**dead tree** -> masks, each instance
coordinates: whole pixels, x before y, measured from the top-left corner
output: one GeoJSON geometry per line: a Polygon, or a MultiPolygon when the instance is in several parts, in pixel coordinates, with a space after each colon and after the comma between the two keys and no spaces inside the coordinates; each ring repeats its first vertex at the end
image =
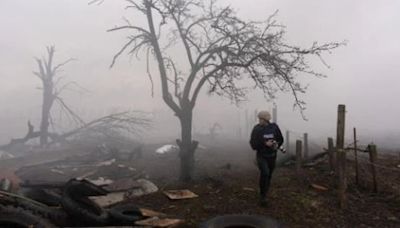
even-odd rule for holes
{"type": "Polygon", "coordinates": [[[42,59],[36,58],[37,63],[39,71],[33,73],[38,76],[42,83],[43,96],[42,99],[42,107],[40,129],[40,145],[43,146],[48,143],[49,133],[49,127],[51,120],[51,110],[53,106],[54,102],[58,102],[63,109],[70,115],[75,119],[82,122],[78,116],[67,106],[60,96],[60,93],[70,85],[74,83],[67,83],[62,86],[58,84],[62,81],[62,77],[59,77],[57,73],[59,72],[64,65],[73,60],[74,59],[69,59],[64,62],[55,65],[53,61],[55,50],[54,46],[48,46],[47,49],[47,58],[43,57],[42,59]]]}
{"type": "Polygon", "coordinates": [[[305,103],[300,99],[299,93],[305,93],[305,87],[298,82],[296,75],[303,73],[319,77],[325,76],[312,70],[306,61],[306,56],[315,56],[321,59],[321,54],[336,48],[343,43],[329,43],[320,45],[315,42],[309,47],[303,48],[285,43],[284,37],[285,31],[284,27],[276,22],[275,14],[262,22],[246,21],[238,17],[234,10],[230,7],[219,7],[214,0],[209,1],[195,0],[145,0],[137,1],[127,0],[127,8],[144,17],[146,25],[133,24],[126,18],[126,24],[109,30],[113,31],[122,30],[130,32],[128,39],[119,52],[113,57],[111,68],[120,55],[125,52],[132,55],[145,54],[147,58],[148,76],[153,81],[149,65],[151,61],[150,56],[154,57],[157,63],[163,100],[174,112],[181,124],[181,138],[177,141],[180,147],[181,169],[180,179],[187,181],[191,179],[194,169],[194,155],[197,143],[192,138],[192,114],[200,92],[208,84],[208,92],[227,97],[236,102],[242,101],[246,96],[248,89],[260,89],[267,99],[273,99],[276,92],[280,90],[293,93],[295,105],[303,111],[305,103]],[[239,81],[251,79],[252,85],[243,86],[239,81]],[[184,53],[177,58],[173,54],[180,50],[184,53]],[[186,62],[178,62],[184,55],[186,62]]]}

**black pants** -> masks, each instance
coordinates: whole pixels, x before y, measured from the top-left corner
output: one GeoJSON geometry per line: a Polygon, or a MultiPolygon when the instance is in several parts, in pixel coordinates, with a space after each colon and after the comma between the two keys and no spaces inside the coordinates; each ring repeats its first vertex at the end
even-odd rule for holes
{"type": "Polygon", "coordinates": [[[266,157],[258,155],[257,156],[257,164],[260,171],[259,185],[261,197],[265,197],[268,192],[272,175],[273,172],[275,167],[276,156],[272,157],[266,157]]]}

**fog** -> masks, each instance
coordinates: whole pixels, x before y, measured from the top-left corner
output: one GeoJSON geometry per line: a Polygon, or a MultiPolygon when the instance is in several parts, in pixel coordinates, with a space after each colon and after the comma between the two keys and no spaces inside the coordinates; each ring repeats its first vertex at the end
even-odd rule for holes
{"type": "MultiPolygon", "coordinates": [[[[112,58],[125,42],[126,34],[105,30],[124,23],[121,17],[125,16],[138,23],[124,8],[124,1],[109,0],[100,5],[89,5],[87,0],[0,0],[0,7],[0,108],[0,143],[8,142],[12,138],[23,136],[26,132],[26,123],[29,119],[38,128],[41,102],[40,80],[31,73],[38,68],[34,58],[44,56],[47,45],[56,45],[55,61],[60,62],[69,58],[78,59],[65,66],[62,74],[68,80],[77,82],[88,91],[68,91],[62,95],[67,103],[86,120],[111,112],[131,109],[156,113],[153,129],[144,136],[147,142],[160,138],[172,140],[178,137],[179,132],[177,119],[161,99],[160,88],[156,80],[153,98],[151,94],[151,85],[147,77],[145,58],[137,59],[122,54],[114,68],[109,68],[112,58]]],[[[275,101],[278,106],[278,124],[284,129],[289,129],[297,133],[308,132],[311,138],[324,140],[329,136],[335,136],[337,104],[347,104],[347,136],[350,137],[351,129],[356,126],[365,143],[371,142],[384,143],[391,147],[399,146],[400,126],[398,119],[400,111],[396,101],[399,96],[400,69],[397,62],[400,58],[400,14],[400,2],[395,0],[375,1],[348,1],[344,0],[330,1],[309,0],[305,1],[273,0],[226,0],[219,3],[232,5],[241,17],[251,20],[263,20],[279,9],[277,20],[286,26],[287,31],[286,38],[289,43],[310,47],[313,42],[347,41],[347,45],[339,48],[324,57],[330,68],[326,68],[318,59],[310,59],[311,66],[329,77],[321,79],[299,74],[301,81],[309,86],[306,94],[300,96],[308,105],[304,113],[308,120],[304,120],[298,110],[293,108],[294,98],[289,94],[279,94],[275,101]]],[[[226,99],[216,96],[208,96],[204,89],[194,111],[194,132],[206,133],[215,122],[221,123],[223,133],[235,136],[239,119],[243,117],[245,110],[251,113],[256,109],[271,109],[272,103],[266,101],[260,92],[250,92],[247,101],[236,106],[226,99]]]]}

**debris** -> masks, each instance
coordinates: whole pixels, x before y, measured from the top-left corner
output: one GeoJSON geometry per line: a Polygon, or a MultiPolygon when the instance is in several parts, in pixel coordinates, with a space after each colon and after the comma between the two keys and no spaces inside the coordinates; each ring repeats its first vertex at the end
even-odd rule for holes
{"type": "Polygon", "coordinates": [[[311,184],[311,186],[315,189],[319,191],[326,191],[329,189],[327,187],[316,184],[311,184]]]}
{"type": "Polygon", "coordinates": [[[0,179],[8,179],[11,183],[11,192],[16,192],[19,188],[21,181],[21,179],[16,175],[14,171],[5,169],[0,169],[0,179]]]}
{"type": "Polygon", "coordinates": [[[169,153],[170,152],[177,151],[180,149],[177,146],[169,144],[165,145],[161,147],[156,150],[156,153],[161,154],[169,153]]]}
{"type": "Polygon", "coordinates": [[[161,219],[157,217],[152,217],[154,218],[151,218],[135,222],[136,225],[148,226],[155,227],[167,227],[176,226],[174,225],[182,224],[184,221],[180,219],[172,219],[164,218],[166,219],[161,219]]]}
{"type": "Polygon", "coordinates": [[[194,198],[198,197],[198,195],[194,193],[189,190],[185,189],[186,190],[172,190],[164,191],[164,194],[167,195],[168,198],[173,200],[184,199],[194,198]]]}
{"type": "Polygon", "coordinates": [[[255,189],[247,187],[245,187],[242,189],[246,191],[250,191],[254,192],[255,190],[255,189]]]}
{"type": "Polygon", "coordinates": [[[112,184],[114,181],[110,179],[107,179],[103,177],[99,177],[99,178],[95,180],[90,179],[86,179],[89,181],[94,184],[98,186],[102,186],[112,184]]]}
{"type": "Polygon", "coordinates": [[[394,216],[390,216],[386,218],[390,221],[398,221],[398,218],[394,216]]]}
{"type": "Polygon", "coordinates": [[[321,204],[321,203],[315,200],[313,200],[310,204],[311,207],[315,209],[318,209],[321,204]]]}
{"type": "Polygon", "coordinates": [[[0,180],[0,190],[6,191],[10,191],[12,188],[12,183],[9,179],[5,178],[4,178],[0,180]]]}
{"type": "Polygon", "coordinates": [[[49,171],[60,174],[64,174],[65,173],[61,170],[55,169],[54,168],[49,171]]]}
{"type": "Polygon", "coordinates": [[[114,204],[121,202],[126,199],[125,195],[127,194],[124,192],[112,192],[114,193],[110,193],[104,196],[98,196],[88,197],[101,207],[107,207],[114,204]]]}
{"type": "Polygon", "coordinates": [[[80,176],[75,179],[79,179],[78,180],[84,179],[96,173],[98,171],[96,170],[92,170],[88,172],[83,174],[83,175],[80,176]]]}
{"type": "Polygon", "coordinates": [[[135,181],[138,185],[138,188],[132,189],[129,193],[130,196],[140,196],[145,195],[156,192],[158,191],[158,187],[153,183],[148,180],[144,179],[139,179],[135,181]]]}
{"type": "Polygon", "coordinates": [[[165,217],[166,215],[166,214],[159,212],[154,211],[149,209],[141,208],[139,209],[143,216],[148,217],[165,217]]]}
{"type": "Polygon", "coordinates": [[[0,149],[0,160],[4,160],[14,158],[15,156],[11,154],[4,151],[1,151],[0,149]]]}
{"type": "Polygon", "coordinates": [[[400,164],[396,166],[398,167],[396,168],[400,168],[400,164]]]}
{"type": "Polygon", "coordinates": [[[97,164],[95,165],[98,166],[109,166],[113,164],[116,160],[114,157],[113,159],[111,159],[106,161],[100,162],[97,164]]]}

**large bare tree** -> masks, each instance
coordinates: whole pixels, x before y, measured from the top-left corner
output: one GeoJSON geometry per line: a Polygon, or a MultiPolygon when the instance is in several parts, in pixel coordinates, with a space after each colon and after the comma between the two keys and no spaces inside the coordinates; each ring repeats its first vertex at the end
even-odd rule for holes
{"type": "Polygon", "coordinates": [[[124,30],[130,33],[127,42],[114,57],[111,67],[115,64],[116,59],[124,52],[133,55],[144,53],[147,57],[148,75],[153,83],[152,76],[149,69],[150,56],[153,56],[158,64],[159,76],[163,100],[174,112],[181,124],[181,139],[176,141],[180,148],[181,167],[180,180],[188,181],[192,178],[194,169],[194,155],[198,143],[192,140],[192,114],[200,92],[204,86],[208,84],[208,92],[228,97],[234,101],[240,101],[245,97],[249,88],[259,89],[265,94],[266,98],[273,98],[276,92],[280,90],[293,93],[295,105],[303,111],[305,103],[297,95],[304,92],[305,88],[297,79],[298,74],[307,74],[323,78],[323,74],[313,71],[306,61],[307,56],[316,56],[322,59],[321,54],[336,48],[342,43],[328,43],[319,45],[316,41],[309,47],[304,48],[288,44],[284,41],[285,28],[276,22],[274,15],[261,22],[251,21],[246,21],[238,17],[234,10],[230,7],[220,7],[215,0],[208,1],[198,0],[126,0],[128,9],[140,14],[145,18],[146,25],[135,24],[126,19],[126,24],[109,30],[110,31],[124,30]],[[250,78],[252,85],[245,86],[240,81],[250,78]],[[178,50],[183,50],[183,55],[172,55],[178,50]]]}
{"type": "Polygon", "coordinates": [[[63,108],[66,112],[69,115],[76,121],[83,123],[83,122],[66,104],[61,97],[60,94],[71,85],[76,85],[76,82],[70,82],[60,85],[63,78],[58,74],[64,65],[73,60],[74,59],[69,59],[61,63],[57,64],[53,62],[55,50],[55,46],[47,46],[47,57],[40,58],[36,58],[38,66],[38,71],[33,73],[38,76],[42,83],[43,96],[42,97],[42,107],[40,129],[40,145],[43,146],[48,143],[49,133],[49,126],[51,122],[51,110],[53,106],[54,102],[59,103],[61,108],[63,108]]]}

